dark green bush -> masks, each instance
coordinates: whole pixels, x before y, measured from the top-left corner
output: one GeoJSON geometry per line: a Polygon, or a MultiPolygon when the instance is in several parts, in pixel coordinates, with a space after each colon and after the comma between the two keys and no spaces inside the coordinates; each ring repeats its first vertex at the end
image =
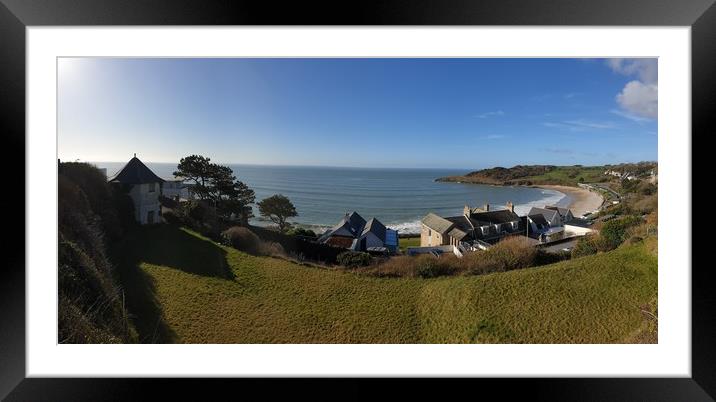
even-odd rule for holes
{"type": "Polygon", "coordinates": [[[287,234],[293,236],[301,236],[310,237],[314,238],[318,236],[316,234],[313,230],[296,227],[293,227],[287,231],[287,234]]]}
{"type": "Polygon", "coordinates": [[[638,216],[626,216],[626,217],[615,219],[605,222],[600,231],[600,235],[605,243],[607,249],[611,250],[617,247],[626,240],[627,232],[626,230],[643,222],[642,218],[638,216]]]}
{"type": "Polygon", "coordinates": [[[573,248],[571,252],[571,257],[574,258],[595,254],[599,251],[599,240],[597,235],[591,235],[580,238],[573,248]]]}
{"type": "Polygon", "coordinates": [[[340,253],[337,257],[337,263],[348,268],[352,268],[363,267],[367,266],[371,263],[372,259],[371,255],[367,253],[362,252],[350,251],[340,253]]]}
{"type": "Polygon", "coordinates": [[[224,244],[229,245],[237,249],[253,255],[284,256],[285,254],[283,247],[279,243],[263,241],[254,233],[249,228],[238,226],[234,226],[222,232],[221,237],[224,244]]]}

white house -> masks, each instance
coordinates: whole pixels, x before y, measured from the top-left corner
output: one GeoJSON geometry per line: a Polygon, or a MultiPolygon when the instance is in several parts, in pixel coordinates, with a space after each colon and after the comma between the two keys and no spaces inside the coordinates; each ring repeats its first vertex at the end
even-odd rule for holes
{"type": "Polygon", "coordinates": [[[177,200],[186,200],[191,198],[191,194],[189,188],[189,186],[185,183],[183,178],[163,178],[164,182],[162,184],[162,189],[161,194],[165,197],[177,200]]]}
{"type": "Polygon", "coordinates": [[[107,181],[113,185],[120,186],[130,197],[134,203],[135,219],[142,224],[151,224],[161,222],[161,208],[159,200],[162,183],[165,181],[155,174],[135,156],[116,174],[107,181]]]}

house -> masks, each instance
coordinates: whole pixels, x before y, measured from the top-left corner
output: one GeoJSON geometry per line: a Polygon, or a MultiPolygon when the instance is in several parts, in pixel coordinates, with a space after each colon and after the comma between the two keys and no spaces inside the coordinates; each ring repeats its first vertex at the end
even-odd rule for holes
{"type": "Polygon", "coordinates": [[[191,194],[188,186],[185,182],[184,178],[164,178],[162,185],[161,195],[168,198],[179,201],[180,200],[187,200],[191,198],[191,194]]]}
{"type": "Polygon", "coordinates": [[[525,226],[525,220],[519,217],[514,211],[513,203],[508,203],[505,209],[490,210],[490,204],[486,204],[481,208],[472,208],[466,204],[463,210],[463,214],[459,216],[445,217],[430,213],[421,220],[421,247],[430,247],[446,245],[477,247],[476,244],[481,242],[493,244],[506,236],[523,233],[525,226]]]}
{"type": "Polygon", "coordinates": [[[372,218],[367,221],[355,211],[347,214],[335,226],[327,230],[323,235],[319,237],[318,242],[337,247],[344,248],[355,251],[365,251],[379,253],[394,253],[397,251],[399,242],[398,237],[398,231],[389,229],[376,218],[372,218]]]}
{"type": "Polygon", "coordinates": [[[118,186],[129,195],[133,202],[134,206],[135,219],[141,224],[150,224],[160,222],[161,209],[159,199],[162,183],[165,181],[155,174],[143,163],[135,156],[116,174],[107,180],[110,184],[118,186]]]}
{"type": "Polygon", "coordinates": [[[558,240],[567,237],[579,236],[588,234],[594,231],[588,227],[591,223],[587,220],[575,218],[570,209],[556,206],[546,206],[543,208],[532,207],[528,213],[527,220],[529,223],[529,236],[533,238],[538,239],[542,242],[548,242],[558,240]]]}
{"type": "Polygon", "coordinates": [[[545,206],[544,208],[532,207],[527,215],[530,220],[533,216],[540,215],[547,221],[550,227],[559,227],[574,219],[574,217],[570,209],[556,206],[545,206]]]}

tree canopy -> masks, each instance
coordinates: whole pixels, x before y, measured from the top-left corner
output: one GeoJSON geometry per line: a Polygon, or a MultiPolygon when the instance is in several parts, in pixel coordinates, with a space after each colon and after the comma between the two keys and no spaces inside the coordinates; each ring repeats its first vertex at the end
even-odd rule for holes
{"type": "Polygon", "coordinates": [[[298,216],[296,209],[289,199],[285,195],[277,194],[264,199],[258,202],[259,211],[262,216],[277,224],[279,228],[283,233],[291,224],[286,219],[293,217],[298,216]]]}
{"type": "Polygon", "coordinates": [[[255,201],[255,192],[244,183],[236,179],[231,168],[211,162],[210,158],[198,155],[191,155],[181,159],[173,176],[193,182],[189,189],[201,200],[207,202],[215,207],[218,215],[224,218],[235,218],[245,223],[253,216],[250,204],[255,201]]]}

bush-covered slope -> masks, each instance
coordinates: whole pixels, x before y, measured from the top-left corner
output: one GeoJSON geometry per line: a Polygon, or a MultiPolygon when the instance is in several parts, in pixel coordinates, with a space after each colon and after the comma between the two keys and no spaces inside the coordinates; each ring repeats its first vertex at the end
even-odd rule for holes
{"type": "Polygon", "coordinates": [[[113,343],[132,342],[135,338],[122,303],[121,292],[115,282],[112,265],[107,257],[105,242],[120,237],[126,228],[127,217],[120,212],[127,205],[121,194],[115,194],[107,184],[103,174],[93,166],[81,163],[64,163],[59,166],[58,187],[58,248],[58,280],[59,302],[58,343],[113,343]]]}

